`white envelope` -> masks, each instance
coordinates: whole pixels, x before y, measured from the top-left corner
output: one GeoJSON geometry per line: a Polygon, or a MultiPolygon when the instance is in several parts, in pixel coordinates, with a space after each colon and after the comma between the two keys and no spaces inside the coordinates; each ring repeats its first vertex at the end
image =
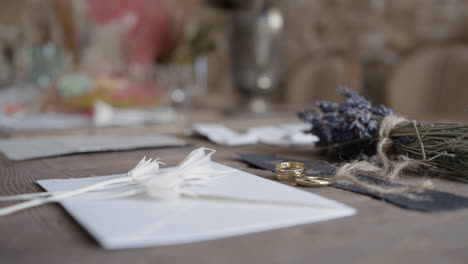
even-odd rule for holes
{"type": "MultiPolygon", "coordinates": [[[[285,227],[322,221],[351,215],[355,213],[354,209],[342,204],[305,191],[212,162],[212,166],[219,170],[230,171],[224,176],[213,179],[205,186],[195,186],[189,187],[198,197],[190,198],[183,198],[173,201],[165,202],[143,197],[136,197],[102,200],[97,200],[84,197],[71,198],[60,203],[105,249],[118,249],[170,245],[216,239],[285,227]]],[[[48,191],[62,191],[74,189],[111,178],[123,177],[127,175],[113,175],[107,176],[73,179],[42,180],[37,182],[48,191]]]]}

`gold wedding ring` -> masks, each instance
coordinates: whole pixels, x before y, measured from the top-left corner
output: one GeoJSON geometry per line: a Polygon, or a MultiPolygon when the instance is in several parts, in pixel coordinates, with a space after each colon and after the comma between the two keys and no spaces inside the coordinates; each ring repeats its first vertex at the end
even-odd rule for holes
{"type": "Polygon", "coordinates": [[[306,169],[305,164],[300,162],[284,162],[277,164],[275,167],[276,176],[278,180],[283,181],[294,181],[297,177],[301,177],[305,175],[306,169]]]}
{"type": "Polygon", "coordinates": [[[337,182],[333,179],[325,177],[307,176],[305,175],[306,171],[306,167],[304,163],[298,162],[283,162],[275,165],[275,170],[277,179],[281,181],[290,181],[295,182],[299,185],[305,187],[324,187],[337,182]]]}
{"type": "Polygon", "coordinates": [[[299,185],[305,187],[324,187],[334,183],[336,183],[337,182],[333,179],[324,177],[306,176],[301,176],[303,177],[299,177],[295,178],[295,182],[299,185]]]}

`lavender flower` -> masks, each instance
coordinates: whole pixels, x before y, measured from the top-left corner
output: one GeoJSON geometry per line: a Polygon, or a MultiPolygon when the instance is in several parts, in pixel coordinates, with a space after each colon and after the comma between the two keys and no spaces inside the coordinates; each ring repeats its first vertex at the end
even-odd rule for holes
{"type": "Polygon", "coordinates": [[[311,128],[308,132],[317,135],[320,139],[318,144],[323,146],[360,141],[369,141],[377,135],[380,125],[380,123],[384,117],[392,114],[391,110],[382,105],[376,106],[372,106],[370,102],[356,92],[344,87],[338,87],[336,91],[347,99],[341,104],[327,101],[317,101],[314,108],[300,112],[298,112],[298,117],[307,123],[312,124],[311,128]]]}

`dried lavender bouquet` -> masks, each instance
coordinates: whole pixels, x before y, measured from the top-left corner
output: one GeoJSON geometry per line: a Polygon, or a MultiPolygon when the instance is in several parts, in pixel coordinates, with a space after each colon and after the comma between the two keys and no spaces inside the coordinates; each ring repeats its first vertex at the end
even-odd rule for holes
{"type": "Polygon", "coordinates": [[[385,157],[397,157],[402,155],[425,165],[453,173],[468,178],[468,124],[456,123],[425,123],[408,120],[393,114],[392,110],[382,105],[374,106],[361,95],[344,87],[339,87],[336,91],[347,99],[341,104],[328,101],[317,101],[311,109],[302,111],[298,113],[299,118],[312,125],[308,132],[315,134],[320,138],[318,145],[323,147],[328,153],[347,159],[364,158],[376,154],[379,150],[385,153],[385,157]]]}

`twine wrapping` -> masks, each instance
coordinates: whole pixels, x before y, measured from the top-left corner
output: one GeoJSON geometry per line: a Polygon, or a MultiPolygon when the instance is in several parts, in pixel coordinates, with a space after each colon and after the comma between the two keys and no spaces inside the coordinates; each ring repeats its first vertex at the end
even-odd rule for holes
{"type": "MultiPolygon", "coordinates": [[[[424,180],[415,186],[395,187],[384,187],[372,184],[359,179],[357,175],[363,175],[393,181],[397,180],[402,170],[412,167],[417,167],[423,164],[421,162],[408,158],[398,161],[393,161],[389,158],[387,153],[393,143],[390,137],[391,130],[399,125],[412,122],[402,117],[394,115],[391,115],[384,118],[380,126],[379,133],[379,140],[377,146],[377,154],[374,156],[375,162],[367,161],[360,161],[356,160],[342,165],[336,172],[335,179],[341,183],[352,183],[369,190],[387,194],[400,194],[421,191],[427,189],[432,188],[433,184],[430,180],[424,180]]],[[[421,146],[422,153],[424,153],[424,146],[421,140],[416,125],[415,127],[421,146]]]]}

